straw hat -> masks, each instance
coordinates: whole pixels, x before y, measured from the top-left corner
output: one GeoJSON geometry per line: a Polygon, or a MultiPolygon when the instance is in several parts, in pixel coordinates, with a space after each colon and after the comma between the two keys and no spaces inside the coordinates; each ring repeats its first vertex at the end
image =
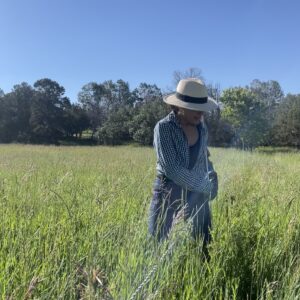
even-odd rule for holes
{"type": "Polygon", "coordinates": [[[176,93],[171,94],[164,97],[164,102],[171,105],[188,109],[198,111],[210,111],[215,109],[219,106],[214,99],[208,97],[207,90],[204,84],[201,80],[193,78],[184,79],[180,80],[178,84],[176,89],[176,93]]]}

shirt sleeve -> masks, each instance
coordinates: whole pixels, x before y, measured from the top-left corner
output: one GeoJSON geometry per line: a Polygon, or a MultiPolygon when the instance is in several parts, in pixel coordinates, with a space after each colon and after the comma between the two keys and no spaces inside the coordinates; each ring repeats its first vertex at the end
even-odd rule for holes
{"type": "Polygon", "coordinates": [[[165,175],[170,179],[180,186],[184,187],[191,191],[201,192],[202,193],[209,194],[212,188],[211,183],[207,177],[205,172],[202,174],[193,170],[190,170],[180,164],[176,150],[172,138],[171,130],[168,124],[159,123],[155,126],[154,133],[154,146],[158,157],[159,163],[165,171],[165,175]]]}

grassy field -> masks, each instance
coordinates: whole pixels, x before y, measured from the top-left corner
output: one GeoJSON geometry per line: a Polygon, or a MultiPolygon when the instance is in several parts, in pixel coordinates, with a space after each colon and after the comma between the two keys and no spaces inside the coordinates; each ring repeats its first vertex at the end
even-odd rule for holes
{"type": "Polygon", "coordinates": [[[210,246],[210,262],[205,261],[197,243],[191,239],[187,225],[179,223],[168,241],[158,245],[147,235],[147,218],[153,180],[155,176],[155,157],[153,149],[133,147],[65,147],[0,145],[0,203],[1,217],[0,240],[0,294],[2,299],[300,299],[300,153],[251,153],[228,149],[211,149],[212,159],[220,180],[219,197],[212,202],[213,222],[213,241],[210,246]]]}

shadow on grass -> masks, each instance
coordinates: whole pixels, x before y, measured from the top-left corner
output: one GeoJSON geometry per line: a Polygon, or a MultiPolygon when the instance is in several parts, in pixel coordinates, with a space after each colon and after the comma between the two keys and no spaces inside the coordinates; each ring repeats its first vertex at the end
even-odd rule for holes
{"type": "Polygon", "coordinates": [[[93,139],[87,138],[80,138],[82,139],[76,138],[67,138],[58,141],[58,145],[65,146],[93,146],[97,145],[97,141],[93,139]]]}

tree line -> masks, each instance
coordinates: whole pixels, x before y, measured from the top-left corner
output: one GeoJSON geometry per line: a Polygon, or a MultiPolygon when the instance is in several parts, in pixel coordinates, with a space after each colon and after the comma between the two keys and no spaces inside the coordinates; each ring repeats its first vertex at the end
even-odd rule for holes
{"type": "MultiPolygon", "coordinates": [[[[15,142],[26,143],[59,144],[69,140],[79,144],[84,140],[94,144],[115,145],[134,142],[143,145],[152,145],[153,135],[153,129],[157,121],[164,117],[170,110],[162,100],[164,93],[154,84],[141,83],[136,89],[130,90],[128,82],[121,79],[115,82],[108,80],[101,83],[91,82],[84,85],[79,92],[77,101],[73,104],[65,94],[65,88],[55,81],[47,78],[36,81],[32,86],[24,82],[13,87],[12,91],[5,94],[0,88],[0,143],[7,143],[15,142]],[[82,138],[85,132],[89,132],[89,137],[82,138]]],[[[278,82],[273,80],[263,82],[255,79],[248,86],[229,88],[221,91],[219,85],[207,84],[208,94],[219,102],[219,109],[211,113],[206,114],[206,120],[209,130],[209,144],[215,146],[234,146],[241,147],[274,146],[287,146],[300,147],[300,94],[296,95],[289,94],[285,96],[278,82]]],[[[192,74],[174,73],[175,84],[182,78],[192,74]]]]}

